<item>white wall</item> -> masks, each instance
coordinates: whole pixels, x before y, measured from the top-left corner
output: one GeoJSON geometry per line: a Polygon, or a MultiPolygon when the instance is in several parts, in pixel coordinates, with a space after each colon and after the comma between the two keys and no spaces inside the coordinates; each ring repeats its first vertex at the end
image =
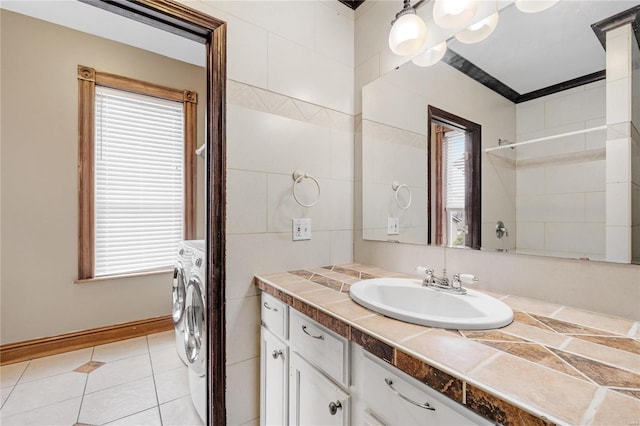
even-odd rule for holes
{"type": "MultiPolygon", "coordinates": [[[[259,300],[252,281],[254,275],[306,267],[351,262],[353,248],[353,11],[336,1],[267,1],[187,2],[190,6],[228,22],[227,149],[227,324],[227,422],[232,425],[257,423],[259,415],[259,300]],[[292,171],[300,169],[316,177],[321,185],[321,197],[316,207],[302,208],[292,198],[292,171]],[[292,242],[291,219],[307,216],[312,219],[312,240],[292,242]]],[[[300,184],[299,194],[309,202],[315,190],[308,180],[300,184]]]]}
{"type": "MultiPolygon", "coordinates": [[[[203,97],[206,92],[205,68],[178,62],[162,56],[2,10],[1,70],[2,150],[1,188],[2,202],[1,338],[3,344],[171,314],[171,273],[149,276],[106,280],[93,283],[77,284],[77,201],[77,65],[82,64],[104,71],[150,81],[172,87],[195,89],[203,97]]],[[[201,101],[199,108],[199,122],[204,122],[204,107],[201,101]]],[[[204,127],[200,125],[199,144],[203,141],[204,127]]],[[[196,194],[200,195],[204,192],[199,187],[196,194]]]]}
{"type": "MultiPolygon", "coordinates": [[[[517,194],[516,198],[517,224],[517,252],[522,253],[574,258],[586,257],[595,260],[605,260],[605,155],[606,129],[598,131],[559,138],[519,147],[515,150],[517,154],[517,194]]],[[[604,80],[522,103],[517,105],[517,141],[523,141],[603,126],[605,122],[606,87],[604,80]]]]}
{"type": "MultiPolygon", "coordinates": [[[[402,272],[413,273],[417,265],[431,266],[437,270],[446,265],[450,273],[467,272],[476,274],[479,278],[481,287],[507,293],[525,296],[635,319],[640,319],[640,266],[576,260],[476,251],[368,241],[362,240],[359,219],[362,208],[358,198],[362,186],[357,181],[356,186],[355,215],[356,221],[354,260],[402,272]]],[[[397,4],[391,2],[367,0],[356,12],[356,55],[356,103],[361,95],[361,88],[395,66],[393,56],[386,45],[386,32],[379,29],[388,27],[388,21],[397,10],[397,4]]],[[[361,165],[356,154],[356,178],[361,172],[361,165]]],[[[360,133],[356,132],[356,142],[360,137],[360,133]]],[[[360,111],[357,103],[356,113],[360,111]]]]}

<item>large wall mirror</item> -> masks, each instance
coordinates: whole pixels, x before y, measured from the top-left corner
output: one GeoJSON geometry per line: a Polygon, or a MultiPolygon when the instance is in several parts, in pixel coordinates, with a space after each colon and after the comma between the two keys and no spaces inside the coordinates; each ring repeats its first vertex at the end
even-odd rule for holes
{"type": "Polygon", "coordinates": [[[637,131],[640,120],[640,58],[637,39],[632,36],[628,54],[633,70],[624,93],[630,104],[627,135],[629,139],[627,155],[619,158],[620,163],[629,162],[625,198],[622,202],[610,173],[619,161],[606,140],[611,140],[611,99],[620,97],[605,78],[607,73],[616,73],[616,59],[605,50],[607,24],[625,18],[637,32],[640,10],[637,1],[561,1],[547,10],[534,14],[520,12],[512,2],[499,2],[499,24],[487,39],[477,44],[464,44],[451,36],[444,59],[430,67],[421,67],[409,61],[363,87],[362,137],[363,239],[444,246],[629,263],[640,261],[640,138],[637,131]],[[617,214],[626,217],[624,236],[614,227],[617,214]]]}
{"type": "MultiPolygon", "coordinates": [[[[186,176],[175,192],[183,195],[184,206],[195,206],[193,230],[185,219],[168,244],[172,261],[178,253],[177,239],[205,240],[206,270],[201,278],[207,308],[198,312],[197,351],[193,356],[197,379],[194,383],[198,413],[208,425],[225,423],[224,202],[225,198],[224,91],[226,80],[226,27],[224,22],[171,0],[76,1],[3,1],[0,12],[2,21],[2,297],[3,344],[133,321],[168,317],[172,310],[172,266],[165,263],[146,269],[100,275],[97,271],[84,280],[78,273],[79,218],[86,211],[78,201],[79,171],[83,157],[79,156],[79,96],[79,87],[92,78],[93,85],[111,90],[104,77],[128,81],[123,91],[142,104],[138,83],[163,94],[173,89],[198,106],[183,109],[196,116],[194,127],[174,126],[178,133],[195,133],[195,146],[168,152],[167,135],[148,123],[158,112],[141,105],[137,120],[147,125],[148,131],[136,133],[133,139],[122,136],[120,145],[134,145],[131,140],[141,140],[144,150],[119,155],[129,161],[134,156],[149,158],[149,169],[134,166],[124,169],[129,174],[145,174],[139,170],[159,170],[153,182],[144,187],[144,195],[156,194],[165,177],[186,174],[190,163],[195,169],[194,189],[189,192],[186,176]],[[159,168],[159,157],[179,158],[172,168],[159,168]],[[88,69],[96,73],[83,74],[88,69]]],[[[114,178],[107,181],[86,179],[117,193],[131,181],[114,178]]],[[[135,126],[128,124],[118,134],[130,134],[135,126]]],[[[165,100],[168,109],[178,107],[165,100]]],[[[85,96],[92,102],[99,97],[85,96]]],[[[137,230],[152,221],[147,219],[137,230]]],[[[104,418],[98,423],[116,420],[104,418]]]]}

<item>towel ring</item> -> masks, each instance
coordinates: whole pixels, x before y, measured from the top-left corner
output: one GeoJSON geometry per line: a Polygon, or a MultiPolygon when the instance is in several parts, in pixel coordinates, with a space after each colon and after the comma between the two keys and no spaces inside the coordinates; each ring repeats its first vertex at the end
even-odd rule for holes
{"type": "Polygon", "coordinates": [[[293,188],[293,196],[296,202],[300,205],[304,207],[311,207],[315,205],[319,200],[321,192],[320,184],[316,178],[300,170],[295,170],[292,175],[293,181],[294,181],[293,188]],[[306,178],[311,179],[315,184],[317,188],[317,195],[315,201],[308,204],[301,202],[298,197],[296,191],[296,185],[306,178]]]}
{"type": "Polygon", "coordinates": [[[392,184],[392,189],[394,190],[395,194],[395,199],[396,203],[400,209],[405,210],[407,210],[410,206],[412,202],[412,194],[410,188],[405,184],[400,184],[399,182],[395,181],[392,184]],[[408,194],[409,198],[408,203],[407,201],[406,205],[402,205],[399,199],[399,193],[401,188],[405,188],[408,194]]]}

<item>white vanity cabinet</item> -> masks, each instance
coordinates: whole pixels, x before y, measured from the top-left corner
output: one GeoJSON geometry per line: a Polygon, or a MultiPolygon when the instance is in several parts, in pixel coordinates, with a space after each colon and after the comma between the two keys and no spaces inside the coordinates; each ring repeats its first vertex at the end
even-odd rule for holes
{"type": "Polygon", "coordinates": [[[261,310],[261,425],[350,425],[350,397],[348,392],[349,364],[349,342],[343,337],[329,330],[313,320],[299,313],[263,291],[261,310]]]}
{"type": "Polygon", "coordinates": [[[261,342],[261,375],[260,379],[261,389],[261,398],[260,411],[261,425],[268,425],[279,426],[288,424],[288,389],[289,367],[289,347],[287,342],[288,330],[288,306],[266,293],[262,293],[261,308],[262,313],[261,342]]]}

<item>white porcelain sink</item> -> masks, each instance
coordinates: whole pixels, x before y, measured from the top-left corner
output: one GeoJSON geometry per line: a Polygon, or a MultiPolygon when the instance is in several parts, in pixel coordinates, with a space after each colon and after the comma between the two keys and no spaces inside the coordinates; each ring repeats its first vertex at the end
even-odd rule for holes
{"type": "Polygon", "coordinates": [[[495,298],[473,290],[467,289],[467,294],[453,294],[430,287],[422,286],[422,281],[418,279],[392,278],[379,278],[360,281],[352,285],[350,289],[351,298],[357,303],[386,316],[408,322],[427,326],[454,329],[470,330],[491,329],[502,327],[511,323],[513,319],[513,311],[509,306],[495,298]]]}

